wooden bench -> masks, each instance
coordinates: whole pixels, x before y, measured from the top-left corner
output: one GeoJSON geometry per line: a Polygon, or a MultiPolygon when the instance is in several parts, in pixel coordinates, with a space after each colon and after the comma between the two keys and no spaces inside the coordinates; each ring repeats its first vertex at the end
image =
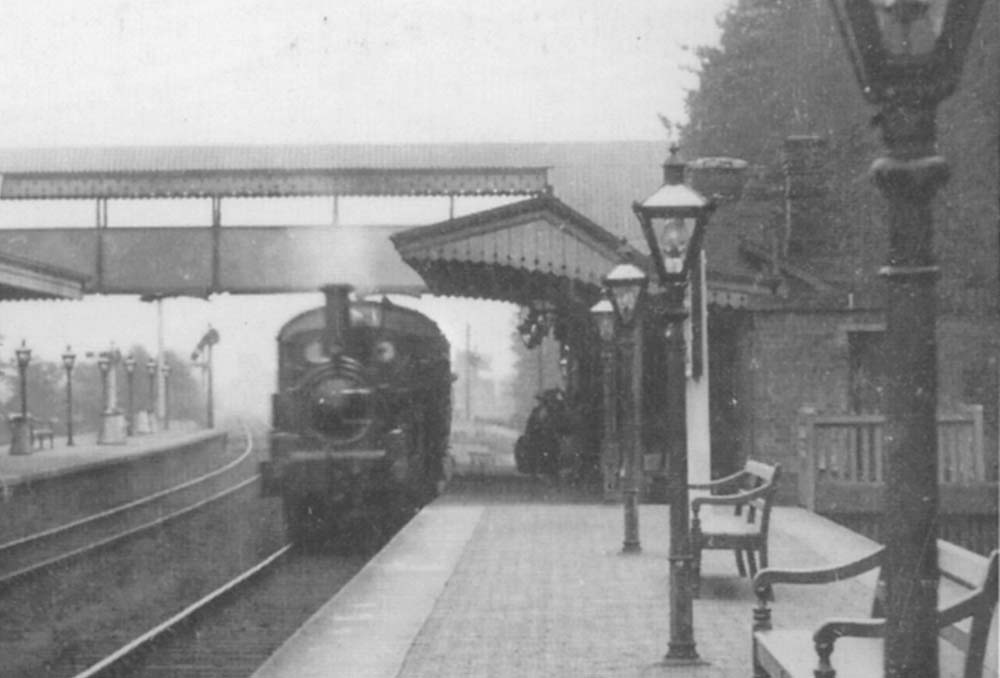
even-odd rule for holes
{"type": "Polygon", "coordinates": [[[741,471],[712,482],[688,485],[691,490],[711,490],[714,494],[695,498],[691,501],[692,519],[691,532],[693,583],[694,596],[699,595],[702,551],[706,549],[725,549],[734,551],[738,573],[742,577],[747,576],[747,567],[751,577],[757,573],[757,555],[762,569],[768,566],[768,532],[771,509],[780,473],[780,465],[770,465],[749,459],[741,471]],[[723,507],[727,510],[702,513],[703,506],[723,507]],[[735,492],[724,494],[718,493],[725,488],[735,488],[735,492]],[[744,554],[748,563],[744,567],[744,554]]]}
{"type": "MultiPolygon", "coordinates": [[[[884,588],[880,580],[874,587],[871,618],[859,619],[833,619],[823,622],[814,629],[772,629],[769,605],[772,585],[830,583],[855,577],[880,567],[885,553],[884,547],[861,559],[835,567],[812,570],[763,569],[754,579],[754,590],[759,602],[754,610],[753,659],[755,678],[834,678],[837,674],[834,663],[845,678],[882,677],[884,621],[882,617],[884,588]],[[835,663],[831,657],[838,638],[842,648],[835,663]]],[[[946,542],[938,541],[939,601],[937,623],[941,645],[941,664],[950,668],[961,663],[963,678],[982,678],[990,627],[998,596],[997,574],[999,553],[995,550],[988,559],[946,542]]],[[[941,675],[955,675],[958,671],[942,671],[941,675]]],[[[996,666],[992,666],[992,675],[996,675],[996,666]]]]}

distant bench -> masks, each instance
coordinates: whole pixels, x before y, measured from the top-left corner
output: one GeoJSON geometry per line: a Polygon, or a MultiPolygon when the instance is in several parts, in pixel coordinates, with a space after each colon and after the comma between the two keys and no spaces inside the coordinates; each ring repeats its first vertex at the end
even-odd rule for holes
{"type": "MultiPolygon", "coordinates": [[[[28,427],[27,426],[29,447],[33,450],[36,446],[43,450],[46,440],[50,448],[54,447],[55,428],[58,420],[53,418],[44,420],[37,418],[30,414],[27,415],[28,427]]],[[[16,423],[21,420],[21,414],[0,413],[0,416],[5,416],[13,436],[16,423]]]]}
{"type": "MultiPolygon", "coordinates": [[[[861,559],[835,567],[811,570],[764,569],[754,577],[754,590],[758,600],[754,613],[753,649],[754,677],[759,678],[835,678],[838,672],[845,678],[879,678],[883,675],[884,619],[884,587],[880,580],[874,591],[871,618],[863,619],[840,618],[828,620],[815,629],[772,629],[769,604],[772,586],[776,584],[816,584],[837,582],[863,574],[881,566],[886,551],[882,548],[861,559]],[[837,638],[849,639],[849,649],[838,654],[835,663],[832,656],[837,638]]],[[[937,559],[940,578],[939,599],[945,603],[939,607],[936,621],[940,637],[964,656],[963,678],[982,678],[989,632],[998,597],[998,551],[986,558],[944,541],[937,541],[937,559]]]]}
{"type": "Polygon", "coordinates": [[[57,420],[53,419],[45,420],[37,420],[33,418],[30,420],[32,445],[36,445],[42,450],[46,441],[48,441],[50,449],[54,447],[55,428],[57,420]]]}
{"type": "Polygon", "coordinates": [[[770,465],[749,459],[741,471],[708,483],[690,484],[688,489],[711,490],[713,495],[695,497],[691,502],[692,517],[691,536],[693,555],[693,580],[694,592],[697,596],[700,586],[701,552],[705,549],[725,549],[734,551],[738,573],[741,577],[746,576],[748,566],[750,577],[756,575],[758,555],[762,569],[768,566],[768,538],[770,514],[780,473],[780,465],[770,465]],[[725,507],[725,511],[701,512],[702,506],[725,507]],[[727,494],[717,494],[724,488],[735,490],[727,494]],[[747,563],[745,568],[743,559],[745,554],[747,563]]]}

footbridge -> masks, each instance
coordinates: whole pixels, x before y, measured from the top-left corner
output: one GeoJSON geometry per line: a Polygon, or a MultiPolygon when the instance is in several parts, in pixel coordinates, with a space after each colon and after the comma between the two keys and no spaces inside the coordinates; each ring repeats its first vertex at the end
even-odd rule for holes
{"type": "Polygon", "coordinates": [[[387,237],[402,227],[375,224],[351,225],[338,223],[341,198],[439,198],[447,201],[453,215],[456,201],[465,198],[533,197],[550,192],[546,167],[415,166],[403,167],[345,167],[300,148],[300,153],[235,153],[232,149],[190,153],[167,149],[132,150],[0,155],[0,206],[6,228],[0,231],[0,253],[61,272],[80,283],[77,292],[155,296],[207,296],[214,293],[258,294],[309,291],[332,281],[351,281],[356,287],[389,291],[418,291],[427,288],[417,274],[400,260],[387,237]],[[40,227],[36,215],[45,214],[40,227]]]}

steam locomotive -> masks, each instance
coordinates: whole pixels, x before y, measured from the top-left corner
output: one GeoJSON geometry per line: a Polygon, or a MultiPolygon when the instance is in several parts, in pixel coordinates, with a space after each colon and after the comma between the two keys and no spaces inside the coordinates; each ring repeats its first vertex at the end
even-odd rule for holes
{"type": "Polygon", "coordinates": [[[350,285],[325,286],[326,306],[309,310],[289,320],[278,333],[278,392],[272,397],[273,429],[270,438],[270,459],[262,464],[265,494],[281,495],[289,534],[296,543],[335,540],[359,531],[393,529],[443,489],[451,415],[451,376],[448,343],[436,324],[424,315],[387,301],[350,301],[350,285]]]}

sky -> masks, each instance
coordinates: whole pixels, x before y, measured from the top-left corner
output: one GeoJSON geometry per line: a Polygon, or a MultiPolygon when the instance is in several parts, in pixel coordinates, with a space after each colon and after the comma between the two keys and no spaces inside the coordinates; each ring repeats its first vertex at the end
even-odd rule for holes
{"type": "MultiPolygon", "coordinates": [[[[718,40],[717,18],[731,0],[557,0],[489,2],[478,0],[170,0],[6,0],[0,31],[0,147],[152,145],[574,141],[661,139],[665,134],[657,114],[683,122],[685,92],[697,85],[690,48],[718,40]]],[[[163,302],[165,346],[185,356],[211,322],[223,334],[218,354],[221,397],[231,406],[264,409],[273,383],[273,337],[283,321],[320,300],[319,294],[267,298],[217,297],[210,301],[176,299],[163,302]]],[[[110,343],[156,345],[156,307],[129,298],[105,297],[76,302],[8,303],[0,305],[0,360],[6,360],[23,337],[40,355],[53,360],[68,342],[90,351],[110,343]]],[[[515,309],[508,305],[427,299],[421,303],[456,345],[464,345],[465,323],[472,325],[472,347],[493,357],[494,372],[501,377],[509,366],[509,332],[515,309]]]]}
{"type": "Polygon", "coordinates": [[[628,0],[612,3],[596,0],[511,0],[501,3],[478,0],[171,0],[87,0],[6,0],[0,36],[0,146],[144,144],[609,140],[662,138],[656,113],[682,118],[684,91],[696,82],[685,69],[694,63],[685,48],[717,39],[716,15],[729,4],[726,0],[628,0]]]}

